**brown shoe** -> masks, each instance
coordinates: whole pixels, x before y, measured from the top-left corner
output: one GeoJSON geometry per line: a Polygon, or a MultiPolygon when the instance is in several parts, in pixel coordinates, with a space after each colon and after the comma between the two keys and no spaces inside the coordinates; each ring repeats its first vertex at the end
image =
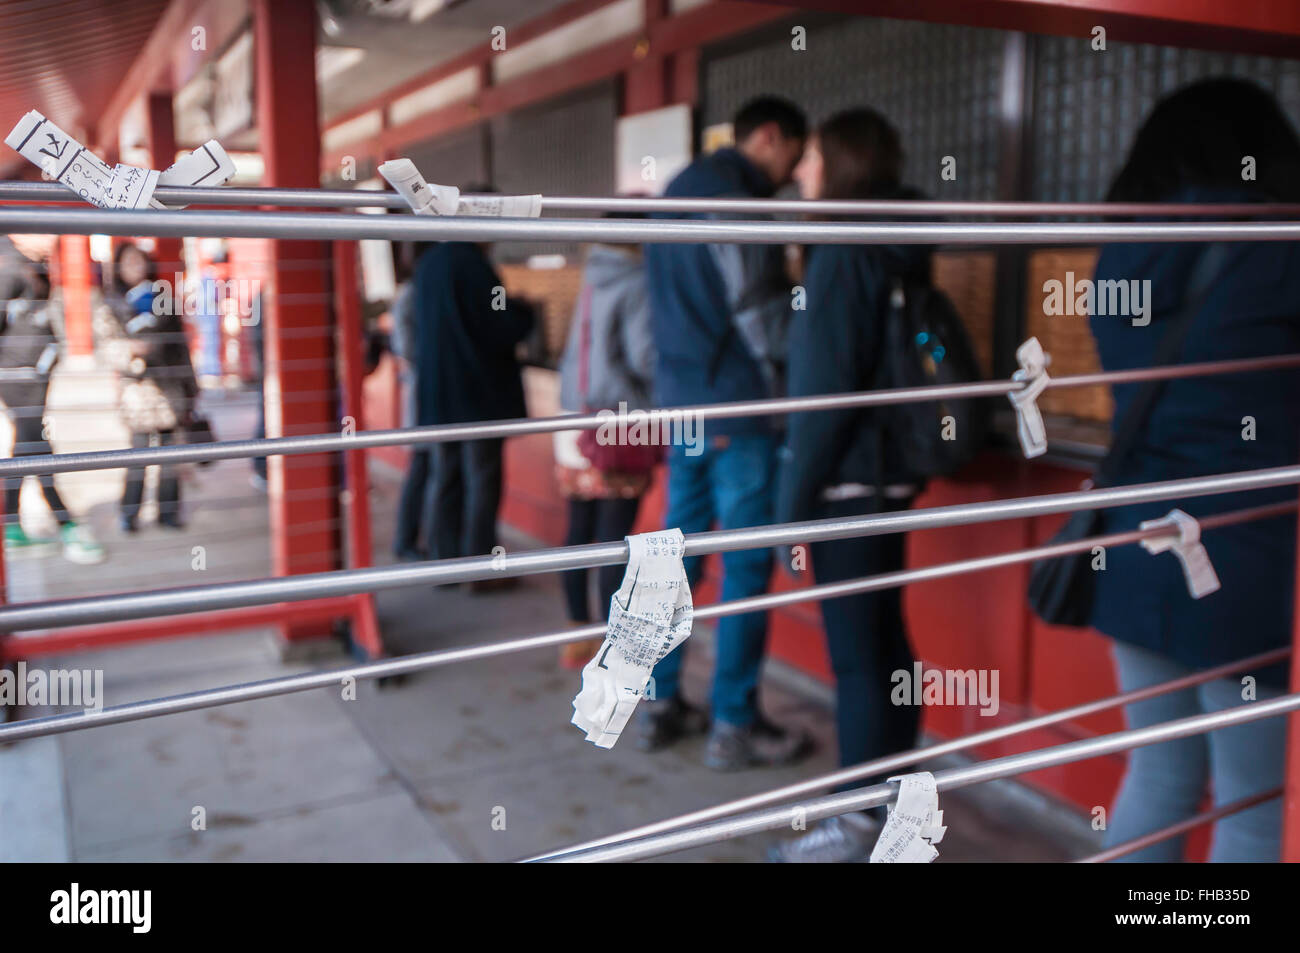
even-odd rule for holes
{"type": "Polygon", "coordinates": [[[604,640],[597,638],[568,643],[560,646],[560,667],[567,670],[581,670],[599,650],[604,640]]]}

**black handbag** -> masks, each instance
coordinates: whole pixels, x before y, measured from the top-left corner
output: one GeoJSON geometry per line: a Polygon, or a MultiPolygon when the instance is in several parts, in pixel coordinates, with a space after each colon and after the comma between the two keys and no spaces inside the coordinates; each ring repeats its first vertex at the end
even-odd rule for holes
{"type": "MultiPolygon", "coordinates": [[[[1092,551],[1086,551],[1040,560],[1032,564],[1028,589],[1028,600],[1033,613],[1048,624],[1087,628],[1092,614],[1096,575],[1091,565],[1092,551]]],[[[1188,329],[1218,276],[1228,247],[1223,244],[1210,244],[1199,256],[1191,271],[1194,277],[1179,311],[1171,318],[1157,349],[1154,366],[1175,364],[1181,353],[1188,329]]],[[[1091,482],[1093,488],[1111,486],[1129,457],[1163,388],[1164,380],[1144,381],[1117,427],[1110,449],[1099,465],[1091,482]]],[[[1076,511],[1051,540],[1053,544],[1078,541],[1098,534],[1102,524],[1102,514],[1098,509],[1076,511]]]]}
{"type": "MultiPolygon", "coordinates": [[[[184,429],[184,443],[194,445],[209,444],[217,441],[208,417],[194,414],[184,429]]],[[[199,467],[207,467],[214,461],[208,460],[199,462],[199,467]]]]}

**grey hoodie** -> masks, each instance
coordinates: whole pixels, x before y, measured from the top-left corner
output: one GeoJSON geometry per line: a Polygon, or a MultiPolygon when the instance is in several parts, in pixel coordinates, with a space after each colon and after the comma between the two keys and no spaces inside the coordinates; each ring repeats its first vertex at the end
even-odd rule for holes
{"type": "Polygon", "coordinates": [[[588,254],[583,280],[561,363],[561,406],[566,410],[617,408],[622,401],[631,409],[648,408],[655,355],[644,264],[639,252],[621,247],[593,245],[588,254]],[[583,392],[582,361],[584,311],[591,325],[585,336],[588,346],[585,396],[583,392]]]}

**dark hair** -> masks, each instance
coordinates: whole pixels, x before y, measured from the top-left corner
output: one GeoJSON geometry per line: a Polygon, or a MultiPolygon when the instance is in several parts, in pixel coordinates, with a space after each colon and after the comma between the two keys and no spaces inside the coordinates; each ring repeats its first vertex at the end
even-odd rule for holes
{"type": "Polygon", "coordinates": [[[126,287],[121,278],[121,260],[130,251],[138,252],[144,259],[146,272],[145,281],[154,282],[156,275],[155,263],[145,250],[132,242],[126,242],[118,246],[114,254],[112,271],[110,278],[110,291],[118,295],[125,295],[130,289],[126,287]]]}
{"type": "Polygon", "coordinates": [[[807,119],[799,108],[787,100],[772,96],[761,96],[746,103],[735,115],[733,122],[733,136],[735,143],[740,144],[756,130],[767,123],[775,122],[778,126],[782,136],[788,139],[807,139],[807,119]]]}
{"type": "Polygon", "coordinates": [[[1148,202],[1167,200],[1189,187],[1248,188],[1263,199],[1292,202],[1300,200],[1300,138],[1272,94],[1251,81],[1223,77],[1197,81],[1167,96],[1156,105],[1139,130],[1124,165],[1114,179],[1107,196],[1108,201],[1148,202]],[[1243,158],[1254,157],[1256,177],[1253,182],[1242,180],[1243,158]]]}
{"type": "Polygon", "coordinates": [[[828,199],[854,199],[867,198],[894,190],[901,184],[903,156],[899,134],[884,116],[871,108],[856,108],[835,114],[820,125],[817,132],[823,163],[824,186],[821,197],[828,199]]]}

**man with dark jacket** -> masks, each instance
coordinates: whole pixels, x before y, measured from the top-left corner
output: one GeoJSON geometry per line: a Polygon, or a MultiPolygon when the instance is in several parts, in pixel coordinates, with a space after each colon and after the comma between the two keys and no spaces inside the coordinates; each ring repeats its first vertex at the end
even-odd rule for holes
{"type": "MultiPolygon", "coordinates": [[[[416,423],[421,426],[521,417],[526,413],[516,347],[533,328],[534,316],[530,306],[506,297],[504,287],[486,254],[486,245],[444,241],[427,250],[416,265],[410,304],[414,311],[416,366],[416,423]]],[[[496,544],[496,521],[502,486],[502,439],[435,444],[433,488],[430,505],[430,548],[437,559],[489,554],[496,544]]]]}
{"type": "MultiPolygon", "coordinates": [[[[791,287],[781,245],[674,244],[647,246],[646,256],[657,357],[655,396],[657,406],[760,399],[779,393],[791,287]]],[[[773,477],[778,439],[776,422],[762,416],[712,422],[703,447],[670,447],[667,525],[689,533],[706,532],[715,521],[725,529],[767,524],[772,521],[773,477]]],[[[712,726],[705,759],[712,768],[726,770],[789,762],[808,750],[806,737],[768,724],[757,711],[757,685],[766,639],[766,613],[724,617],[719,623],[712,701],[712,726]]],[[[743,106],[733,123],[735,145],[696,159],[666,188],[667,197],[768,198],[787,182],[802,153],[808,128],[802,112],[784,100],[764,96],[743,106]]],[[[703,715],[683,702],[678,691],[683,652],[680,647],[655,667],[653,699],[639,706],[636,739],[642,750],[654,750],[703,727],[703,715]]],[[[758,549],[723,554],[722,600],[735,600],[765,591],[772,567],[770,550],[758,549]]],[[[687,574],[693,584],[700,577],[700,560],[687,559],[687,574]]]]}

